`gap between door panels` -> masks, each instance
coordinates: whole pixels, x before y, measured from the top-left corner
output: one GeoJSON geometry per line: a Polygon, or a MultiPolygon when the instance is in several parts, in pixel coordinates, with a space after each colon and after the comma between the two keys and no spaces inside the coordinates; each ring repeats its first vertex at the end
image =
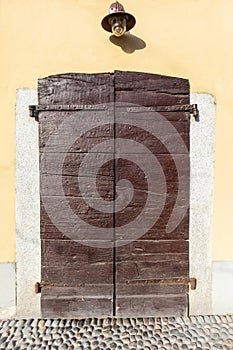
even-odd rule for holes
{"type": "Polygon", "coordinates": [[[116,274],[117,266],[116,247],[116,234],[115,230],[116,216],[116,211],[115,213],[116,206],[115,202],[116,196],[116,188],[115,184],[116,174],[116,159],[115,155],[116,151],[116,119],[115,112],[116,114],[115,105],[116,100],[115,85],[115,73],[113,76],[114,96],[114,106],[113,110],[114,116],[114,126],[113,130],[114,144],[114,179],[113,198],[114,202],[113,203],[113,249],[113,315],[115,318],[116,314],[116,274]]]}

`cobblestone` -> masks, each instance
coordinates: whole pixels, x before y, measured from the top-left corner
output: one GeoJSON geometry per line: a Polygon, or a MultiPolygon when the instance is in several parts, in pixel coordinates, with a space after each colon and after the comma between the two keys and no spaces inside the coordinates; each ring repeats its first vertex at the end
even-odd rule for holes
{"type": "Polygon", "coordinates": [[[233,316],[228,315],[226,316],[201,316],[186,318],[179,317],[179,318],[170,317],[160,318],[131,318],[124,319],[120,318],[116,319],[112,318],[100,319],[95,318],[89,319],[66,319],[56,320],[49,319],[45,320],[41,319],[33,320],[12,320],[0,321],[0,350],[37,350],[76,350],[80,349],[85,350],[124,350],[122,349],[150,350],[233,350],[233,316]]]}

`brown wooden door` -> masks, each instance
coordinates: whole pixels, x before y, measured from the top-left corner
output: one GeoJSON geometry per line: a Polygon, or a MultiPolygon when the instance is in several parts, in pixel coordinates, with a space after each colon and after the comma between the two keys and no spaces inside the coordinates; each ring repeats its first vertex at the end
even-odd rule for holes
{"type": "Polygon", "coordinates": [[[188,81],[174,78],[142,73],[115,72],[115,87],[116,103],[115,119],[117,132],[116,136],[124,140],[133,140],[146,147],[138,150],[134,143],[130,149],[122,149],[122,157],[118,163],[117,172],[117,179],[126,176],[134,185],[134,196],[131,202],[120,215],[115,231],[116,242],[124,240],[125,235],[131,242],[116,247],[116,315],[121,316],[183,315],[187,314],[188,304],[188,294],[187,283],[179,283],[189,276],[188,234],[189,220],[188,208],[189,196],[189,113],[175,110],[165,111],[166,107],[157,107],[185,104],[189,103],[189,86],[188,81]],[[131,235],[135,235],[139,227],[142,231],[138,239],[130,239],[131,235]],[[135,162],[126,161],[129,152],[134,156],[135,162]],[[127,107],[132,103],[139,106],[122,108],[121,103],[127,107]],[[134,220],[136,215],[142,215],[141,221],[134,220]],[[149,179],[154,176],[154,180],[149,188],[149,179]],[[147,204],[150,192],[155,192],[147,204]],[[141,168],[136,165],[140,162],[141,168]]]}
{"type": "Polygon", "coordinates": [[[189,115],[182,106],[189,103],[189,84],[187,80],[151,74],[117,71],[112,74],[72,74],[58,75],[39,80],[40,189],[41,201],[42,294],[41,303],[43,317],[125,316],[186,315],[188,308],[188,284],[189,270],[188,237],[189,218],[188,213],[189,187],[189,115]],[[126,202],[125,208],[120,201],[126,202]]]}

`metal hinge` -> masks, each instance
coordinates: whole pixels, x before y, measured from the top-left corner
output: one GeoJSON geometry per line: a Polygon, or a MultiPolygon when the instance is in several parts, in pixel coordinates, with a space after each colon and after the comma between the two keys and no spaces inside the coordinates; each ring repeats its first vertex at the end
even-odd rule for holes
{"type": "Polygon", "coordinates": [[[43,282],[36,282],[34,286],[34,290],[36,294],[37,294],[41,293],[43,288],[48,287],[67,287],[66,285],[62,285],[56,286],[55,284],[42,281],[43,282]]]}
{"type": "Polygon", "coordinates": [[[30,117],[35,118],[36,121],[38,121],[38,118],[39,112],[46,111],[73,111],[88,110],[92,110],[92,111],[96,110],[98,111],[107,110],[107,105],[92,105],[76,104],[72,104],[66,105],[68,104],[63,105],[59,104],[60,105],[53,104],[55,105],[30,105],[29,107],[30,117]]]}
{"type": "Polygon", "coordinates": [[[54,287],[55,286],[54,284],[50,284],[43,281],[41,282],[36,282],[34,286],[34,290],[36,294],[38,294],[42,292],[42,288],[47,287],[45,286],[49,286],[54,287]]]}
{"type": "Polygon", "coordinates": [[[157,279],[143,280],[139,280],[135,279],[135,280],[128,281],[128,284],[132,284],[135,285],[139,284],[154,285],[189,285],[189,286],[191,290],[195,290],[197,287],[197,279],[195,278],[183,277],[185,278],[173,278],[157,279]]]}
{"type": "MultiPolygon", "coordinates": [[[[47,287],[51,288],[54,287],[68,287],[68,285],[64,284],[58,284],[50,283],[42,281],[43,282],[36,282],[34,286],[34,292],[37,294],[41,293],[43,288],[47,287]]],[[[83,286],[83,284],[78,285],[81,286],[83,286]]]]}
{"type": "Polygon", "coordinates": [[[151,112],[149,111],[162,112],[172,112],[181,111],[190,113],[195,119],[197,119],[199,115],[198,107],[197,104],[187,104],[183,105],[176,105],[166,106],[168,105],[162,106],[145,107],[141,106],[132,106],[127,108],[127,112],[135,113],[140,112],[146,111],[151,112]]]}

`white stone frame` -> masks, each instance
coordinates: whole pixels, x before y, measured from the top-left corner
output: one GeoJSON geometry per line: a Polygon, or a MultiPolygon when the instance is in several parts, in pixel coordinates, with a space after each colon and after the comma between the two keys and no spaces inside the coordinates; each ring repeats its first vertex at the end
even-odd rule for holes
{"type": "MultiPolygon", "coordinates": [[[[29,117],[29,105],[37,104],[37,89],[17,89],[16,119],[16,206],[17,282],[17,317],[36,318],[41,317],[40,304],[40,295],[34,293],[34,282],[40,281],[41,275],[40,229],[39,166],[38,125],[36,121],[29,117]]],[[[211,256],[212,234],[213,188],[213,173],[215,138],[215,102],[213,97],[207,94],[192,93],[191,98],[191,103],[197,103],[200,113],[200,121],[191,120],[191,130],[190,134],[191,146],[190,153],[191,167],[190,202],[190,277],[197,277],[197,291],[190,291],[190,302],[189,313],[193,315],[202,314],[200,315],[211,314],[211,294],[212,290],[211,277],[211,268],[212,260],[211,256]]]]}
{"type": "Polygon", "coordinates": [[[190,102],[198,104],[199,114],[199,121],[191,120],[190,139],[190,236],[190,276],[197,278],[197,289],[190,292],[190,315],[205,315],[212,314],[212,229],[213,207],[214,173],[215,141],[216,119],[215,100],[213,96],[206,94],[192,93],[190,102]]]}
{"type": "Polygon", "coordinates": [[[16,289],[17,297],[16,316],[22,318],[36,318],[41,316],[40,307],[40,294],[35,294],[34,289],[35,282],[39,282],[41,278],[41,273],[40,269],[41,265],[40,224],[40,206],[39,183],[39,156],[38,133],[38,125],[33,118],[29,118],[29,105],[37,104],[37,89],[18,89],[16,103],[16,289]]]}

